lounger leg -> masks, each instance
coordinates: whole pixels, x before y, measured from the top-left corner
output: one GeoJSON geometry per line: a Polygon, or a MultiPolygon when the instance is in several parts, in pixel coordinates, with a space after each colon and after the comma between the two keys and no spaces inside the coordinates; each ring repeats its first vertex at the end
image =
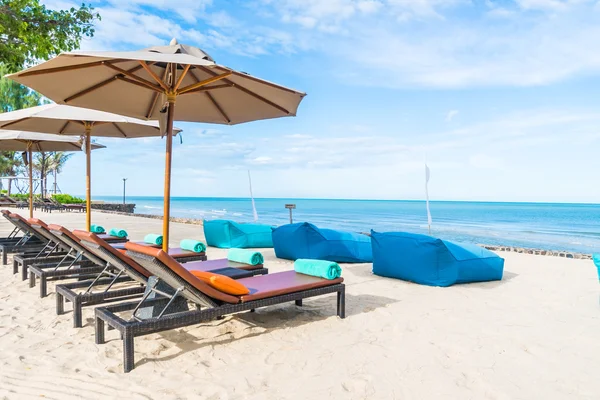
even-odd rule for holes
{"type": "Polygon", "coordinates": [[[344,319],[345,317],[345,287],[341,287],[343,288],[341,290],[337,292],[337,314],[340,318],[344,319]]]}
{"type": "Polygon", "coordinates": [[[4,250],[2,250],[2,261],[3,265],[6,265],[7,263],[7,252],[4,250]]]}
{"type": "Polygon", "coordinates": [[[24,282],[27,279],[28,267],[28,266],[24,261],[22,265],[22,275],[21,277],[24,282]]]}
{"type": "Polygon", "coordinates": [[[64,312],[64,299],[63,295],[58,292],[56,294],[56,311],[57,315],[62,315],[64,312]]]}
{"type": "Polygon", "coordinates": [[[296,300],[295,303],[296,306],[301,307],[302,305],[302,299],[298,299],[300,300],[296,300]]]}
{"type": "Polygon", "coordinates": [[[47,278],[42,273],[42,276],[40,278],[40,298],[43,298],[47,296],[47,278]]]}
{"type": "Polygon", "coordinates": [[[35,287],[36,283],[36,275],[34,273],[30,273],[29,276],[29,287],[31,288],[35,287]]]}
{"type": "Polygon", "coordinates": [[[105,324],[103,320],[97,317],[96,316],[95,323],[95,340],[96,344],[104,344],[105,342],[105,337],[104,324],[105,324]]]}
{"type": "Polygon", "coordinates": [[[130,330],[126,329],[123,333],[123,340],[124,362],[124,372],[127,373],[131,371],[134,367],[134,338],[133,334],[130,330]]]}
{"type": "Polygon", "coordinates": [[[73,301],[73,326],[76,328],[81,328],[82,326],[82,307],[81,300],[77,295],[73,301]]]}
{"type": "Polygon", "coordinates": [[[13,259],[13,274],[17,274],[18,272],[18,265],[17,261],[13,259]]]}

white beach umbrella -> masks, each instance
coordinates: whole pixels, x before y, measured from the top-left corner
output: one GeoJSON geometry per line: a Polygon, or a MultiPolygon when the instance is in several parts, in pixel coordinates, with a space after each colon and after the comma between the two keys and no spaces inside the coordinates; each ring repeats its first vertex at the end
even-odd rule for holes
{"type": "MultiPolygon", "coordinates": [[[[0,114],[0,129],[39,132],[43,131],[51,134],[82,135],[86,138],[85,142],[86,150],[86,202],[87,206],[86,217],[86,226],[89,231],[91,224],[91,154],[90,150],[91,136],[130,138],[161,136],[161,132],[158,122],[138,119],[101,111],[65,105],[48,104],[0,114]]],[[[175,134],[181,130],[174,128],[175,134]]]]}
{"type": "Polygon", "coordinates": [[[169,239],[170,189],[172,137],[173,121],[203,122],[233,125],[251,121],[295,115],[299,104],[305,94],[219,65],[205,52],[195,47],[178,44],[174,39],[169,46],[158,46],[138,51],[118,52],[75,52],[63,53],[53,59],[8,77],[39,92],[58,103],[78,106],[119,113],[138,118],[161,119],[161,114],[166,115],[166,128],[167,132],[165,170],[163,237],[163,249],[167,250],[169,239]]]}
{"type": "MultiPolygon", "coordinates": [[[[33,165],[32,152],[45,152],[64,151],[69,152],[82,151],[82,141],[80,137],[75,136],[57,135],[25,131],[0,130],[0,150],[5,151],[19,151],[27,153],[27,160],[29,171],[29,183],[30,189],[29,198],[30,218],[33,218],[33,165]]],[[[105,148],[105,146],[96,143],[90,144],[90,150],[105,148]]]]}

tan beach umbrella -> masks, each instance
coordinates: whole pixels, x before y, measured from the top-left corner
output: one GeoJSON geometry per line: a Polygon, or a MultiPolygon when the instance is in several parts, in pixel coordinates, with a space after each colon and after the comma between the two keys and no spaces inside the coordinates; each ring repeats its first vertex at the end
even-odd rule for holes
{"type": "MultiPolygon", "coordinates": [[[[4,130],[0,130],[0,150],[5,151],[19,151],[27,153],[27,162],[29,169],[29,184],[30,188],[29,199],[30,218],[33,218],[33,165],[32,152],[45,152],[64,151],[69,152],[82,151],[82,141],[79,137],[48,134],[36,132],[4,130]]],[[[92,143],[90,149],[96,149],[105,148],[105,146],[96,143],[92,143]]]]}
{"type": "Polygon", "coordinates": [[[203,122],[233,125],[251,121],[295,115],[299,104],[305,94],[254,77],[217,64],[208,54],[198,48],[179,44],[174,39],[169,46],[158,46],[138,51],[118,52],[77,52],[63,53],[53,59],[8,77],[39,92],[58,103],[116,112],[138,118],[166,119],[165,123],[167,131],[165,173],[163,236],[163,249],[167,248],[169,240],[170,190],[172,135],[173,121],[203,122]]]}
{"type": "MultiPolygon", "coordinates": [[[[85,135],[86,155],[86,226],[89,231],[91,224],[91,154],[89,146],[91,142],[90,136],[130,138],[161,136],[158,122],[142,120],[111,113],[66,105],[48,104],[0,114],[0,129],[6,129],[24,131],[41,131],[54,134],[85,135]]],[[[181,130],[174,128],[175,134],[181,130]]]]}

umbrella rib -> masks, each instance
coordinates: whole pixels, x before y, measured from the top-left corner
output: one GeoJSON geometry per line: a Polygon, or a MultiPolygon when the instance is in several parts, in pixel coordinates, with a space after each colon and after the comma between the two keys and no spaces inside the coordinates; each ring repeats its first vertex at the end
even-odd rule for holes
{"type": "MultiPolygon", "coordinates": [[[[291,114],[289,111],[275,103],[253,92],[246,88],[241,85],[235,83],[228,79],[223,79],[223,81],[230,84],[234,87],[246,93],[251,96],[252,96],[265,103],[289,115],[291,114]]],[[[202,70],[207,73],[213,76],[218,76],[218,74],[203,66],[197,66],[202,70]]]]}
{"type": "MultiPolygon", "coordinates": [[[[154,93],[153,95],[153,99],[150,105],[146,114],[146,119],[148,119],[150,118],[155,107],[158,99],[159,93],[154,93]]],[[[168,68],[165,68],[163,76],[163,80],[166,79],[168,72],[168,68]]]]}
{"type": "Polygon", "coordinates": [[[231,123],[231,121],[230,119],[218,103],[211,94],[209,91],[205,92],[206,95],[227,122],[227,123],[231,123]]]}
{"type": "Polygon", "coordinates": [[[182,82],[189,70],[191,66],[191,64],[187,64],[182,72],[175,85],[173,90],[176,91],[178,90],[182,82]]]}
{"type": "Polygon", "coordinates": [[[66,122],[58,132],[59,134],[63,134],[68,125],[68,124],[72,121],[68,120],[66,122]]]}
{"type": "Polygon", "coordinates": [[[29,118],[27,117],[23,117],[25,118],[18,119],[7,123],[1,126],[0,127],[3,128],[16,124],[25,120],[29,118]]]}
{"type": "Polygon", "coordinates": [[[150,68],[143,60],[140,60],[139,62],[141,66],[166,92],[169,88],[166,85],[150,68]]]}
{"type": "MultiPolygon", "coordinates": [[[[235,85],[231,84],[221,84],[223,85],[218,85],[207,87],[202,87],[188,91],[184,93],[185,95],[195,93],[203,92],[207,92],[211,90],[233,87],[235,85]]],[[[192,73],[190,75],[195,77],[192,73]]]]}
{"type": "Polygon", "coordinates": [[[177,95],[183,94],[189,91],[209,84],[226,78],[233,74],[230,72],[225,73],[220,75],[216,75],[212,77],[193,84],[185,87],[177,91],[177,95]]]}
{"type": "Polygon", "coordinates": [[[135,80],[130,79],[124,76],[119,75],[115,77],[117,79],[143,88],[152,90],[158,93],[162,93],[164,92],[160,88],[153,85],[149,84],[142,83],[135,80]]]}
{"type": "Polygon", "coordinates": [[[96,61],[96,62],[74,65],[70,65],[59,67],[29,71],[26,71],[16,75],[22,77],[51,73],[66,71],[81,69],[102,65],[105,61],[96,61]]]}
{"type": "MultiPolygon", "coordinates": [[[[87,94],[104,86],[112,82],[116,79],[116,75],[111,77],[99,83],[81,91],[65,99],[64,102],[66,103],[79,97],[83,95],[87,94]]],[[[141,66],[137,66],[133,68],[127,71],[127,72],[132,73],[137,71],[142,68],[141,66]]]]}
{"type": "Polygon", "coordinates": [[[307,94],[282,86],[280,86],[276,84],[251,76],[251,75],[239,72],[240,71],[231,70],[232,74],[236,76],[238,76],[249,79],[262,84],[273,87],[277,89],[283,90],[294,94],[298,94],[302,96],[304,96],[307,94]]]}
{"type": "Polygon", "coordinates": [[[123,135],[123,137],[127,138],[127,136],[122,129],[118,126],[116,122],[114,122],[112,123],[117,130],[123,135]]]}
{"type": "Polygon", "coordinates": [[[108,67],[135,81],[144,85],[153,90],[162,92],[161,88],[142,78],[133,74],[128,71],[113,65],[111,63],[105,62],[104,61],[103,65],[108,67]]]}

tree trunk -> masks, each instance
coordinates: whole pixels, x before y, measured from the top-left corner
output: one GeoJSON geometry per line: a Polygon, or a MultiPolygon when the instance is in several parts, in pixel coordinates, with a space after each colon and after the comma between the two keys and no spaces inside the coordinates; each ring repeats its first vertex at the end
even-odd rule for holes
{"type": "Polygon", "coordinates": [[[9,198],[11,195],[12,183],[12,179],[8,179],[8,185],[7,194],[9,198]]]}

